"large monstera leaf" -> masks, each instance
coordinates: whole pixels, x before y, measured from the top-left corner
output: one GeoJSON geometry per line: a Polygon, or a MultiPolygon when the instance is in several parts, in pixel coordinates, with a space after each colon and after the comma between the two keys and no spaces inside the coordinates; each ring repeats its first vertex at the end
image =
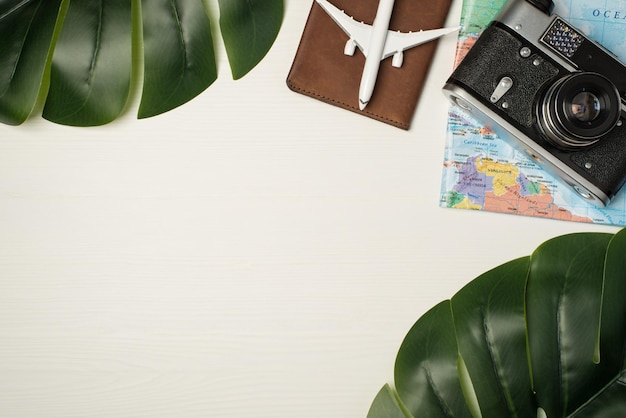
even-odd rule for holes
{"type": "Polygon", "coordinates": [[[506,263],[476,278],[449,300],[440,303],[420,318],[411,329],[400,347],[395,366],[395,389],[387,384],[377,393],[367,418],[531,417],[614,418],[626,416],[626,229],[616,234],[585,233],[562,236],[543,243],[532,255],[506,263]]]}
{"type": "MultiPolygon", "coordinates": [[[[146,118],[166,112],[191,100],[211,85],[218,78],[211,20],[204,0],[0,0],[0,122],[12,125],[22,124],[39,104],[43,102],[43,117],[55,123],[78,126],[102,125],[116,119],[125,110],[134,80],[143,82],[138,118],[146,118]]],[[[241,78],[260,62],[272,45],[279,31],[283,17],[283,0],[218,0],[220,27],[234,79],[241,78]]]]}

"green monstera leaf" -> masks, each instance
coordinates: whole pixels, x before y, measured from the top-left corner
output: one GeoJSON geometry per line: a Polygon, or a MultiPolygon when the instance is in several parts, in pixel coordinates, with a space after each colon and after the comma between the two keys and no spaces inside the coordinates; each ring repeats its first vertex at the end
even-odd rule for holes
{"type": "MultiPolygon", "coordinates": [[[[204,0],[0,0],[0,74],[0,122],[12,125],[22,124],[39,104],[43,102],[43,117],[55,123],[78,126],[90,126],[106,124],[119,116],[127,107],[134,79],[143,81],[142,95],[138,113],[138,118],[146,118],[166,112],[191,100],[211,85],[218,78],[211,20],[204,0]]],[[[219,0],[221,31],[234,78],[241,78],[259,63],[270,49],[281,27],[284,10],[283,0],[219,0]]]]}
{"type": "Polygon", "coordinates": [[[616,418],[626,415],[626,229],[616,234],[588,233],[566,235],[546,242],[530,256],[511,261],[479,276],[450,299],[437,305],[420,318],[410,330],[401,345],[395,364],[395,389],[386,383],[373,401],[367,418],[531,417],[616,418]]]}

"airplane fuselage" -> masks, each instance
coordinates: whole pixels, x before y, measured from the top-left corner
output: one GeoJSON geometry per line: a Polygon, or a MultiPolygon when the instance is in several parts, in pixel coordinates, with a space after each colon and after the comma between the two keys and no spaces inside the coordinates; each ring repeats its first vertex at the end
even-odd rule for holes
{"type": "Polygon", "coordinates": [[[375,18],[372,27],[370,43],[370,53],[367,55],[361,79],[359,91],[359,106],[362,111],[371,98],[373,92],[381,62],[380,58],[383,54],[385,44],[395,0],[380,0],[375,18]]]}

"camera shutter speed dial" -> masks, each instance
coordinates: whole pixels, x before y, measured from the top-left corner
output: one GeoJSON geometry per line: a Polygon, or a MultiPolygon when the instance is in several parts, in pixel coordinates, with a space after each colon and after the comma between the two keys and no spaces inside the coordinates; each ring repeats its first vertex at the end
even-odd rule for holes
{"type": "Polygon", "coordinates": [[[551,0],[528,0],[529,3],[536,7],[543,12],[548,15],[551,15],[554,8],[554,2],[551,0]]]}

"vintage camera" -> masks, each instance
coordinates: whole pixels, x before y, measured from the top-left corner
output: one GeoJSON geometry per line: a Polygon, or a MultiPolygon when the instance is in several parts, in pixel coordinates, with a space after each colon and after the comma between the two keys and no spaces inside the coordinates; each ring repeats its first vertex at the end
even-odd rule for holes
{"type": "Polygon", "coordinates": [[[497,17],[483,33],[448,80],[443,89],[451,101],[504,139],[512,138],[512,145],[522,149],[541,166],[559,177],[585,199],[600,206],[606,206],[626,181],[626,134],[625,117],[626,67],[608,51],[589,39],[562,18],[552,14],[554,6],[552,0],[510,0],[497,17]]]}

